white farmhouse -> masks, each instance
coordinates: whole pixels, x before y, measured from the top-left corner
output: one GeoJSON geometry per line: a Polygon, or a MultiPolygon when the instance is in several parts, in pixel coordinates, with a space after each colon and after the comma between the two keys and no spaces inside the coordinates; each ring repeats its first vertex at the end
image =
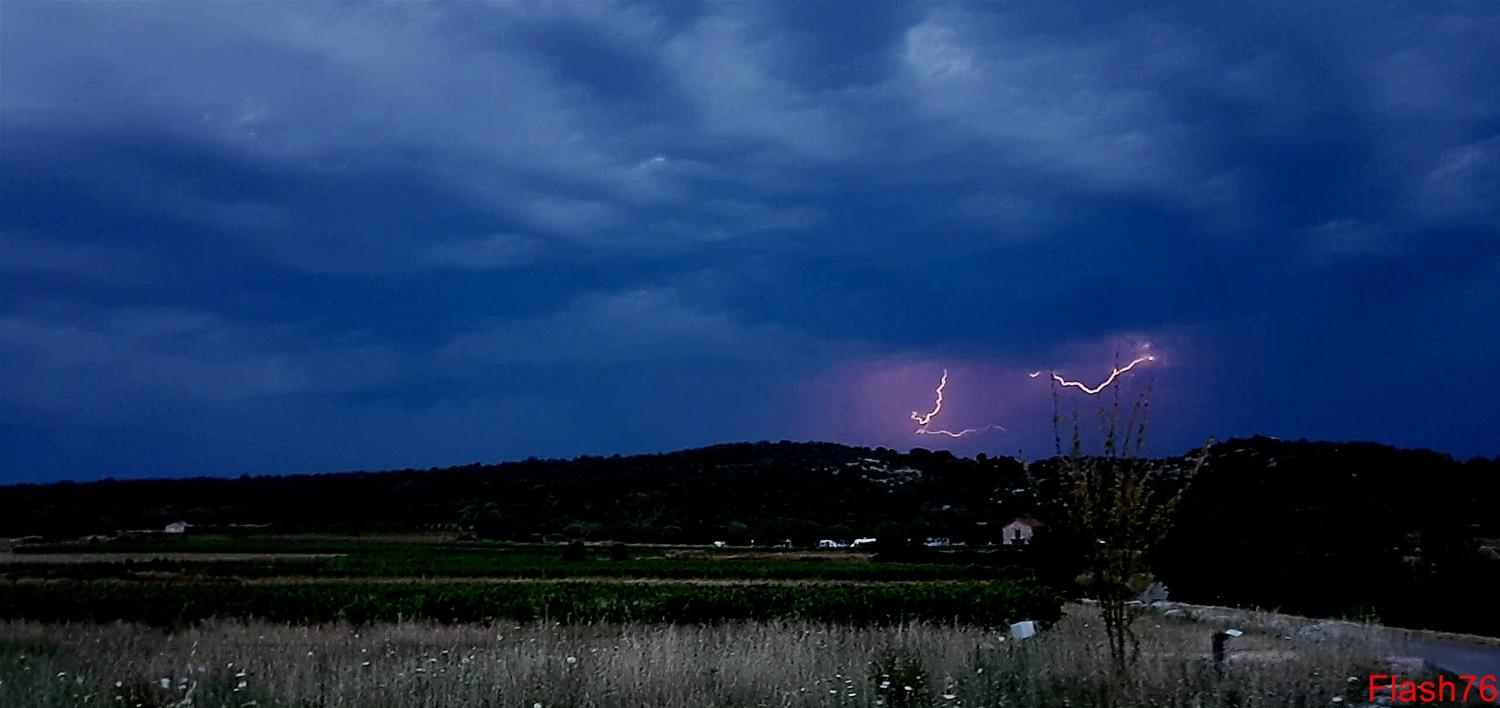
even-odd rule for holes
{"type": "Polygon", "coordinates": [[[1042,526],[1041,522],[1023,517],[1013,521],[1002,529],[1004,545],[1023,545],[1029,543],[1033,536],[1035,529],[1042,526]]]}

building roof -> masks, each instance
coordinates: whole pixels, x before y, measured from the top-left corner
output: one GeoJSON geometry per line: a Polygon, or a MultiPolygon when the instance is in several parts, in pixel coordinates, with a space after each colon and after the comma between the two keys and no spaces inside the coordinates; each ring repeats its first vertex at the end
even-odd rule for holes
{"type": "Polygon", "coordinates": [[[1043,526],[1042,522],[1032,519],[1023,517],[1021,518],[1017,518],[1008,525],[1018,525],[1030,528],[1035,528],[1043,526]]]}

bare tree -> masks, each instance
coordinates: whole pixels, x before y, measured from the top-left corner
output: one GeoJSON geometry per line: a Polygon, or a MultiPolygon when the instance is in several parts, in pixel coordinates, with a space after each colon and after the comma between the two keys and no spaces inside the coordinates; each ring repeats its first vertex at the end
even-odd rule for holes
{"type": "Polygon", "coordinates": [[[1209,446],[1180,470],[1143,456],[1152,389],[1148,382],[1128,411],[1121,411],[1121,387],[1114,385],[1108,406],[1101,406],[1102,452],[1085,455],[1083,436],[1076,409],[1071,415],[1072,433],[1070,450],[1064,455],[1061,440],[1062,417],[1059,385],[1052,386],[1055,443],[1061,463],[1062,505],[1069,523],[1085,544],[1085,572],[1079,581],[1095,595],[1105,628],[1109,651],[1115,671],[1123,676],[1139,654],[1139,642],[1132,628],[1142,609],[1134,601],[1154,579],[1149,565],[1151,553],[1166,538],[1176,508],[1193,477],[1203,465],[1209,446]]]}

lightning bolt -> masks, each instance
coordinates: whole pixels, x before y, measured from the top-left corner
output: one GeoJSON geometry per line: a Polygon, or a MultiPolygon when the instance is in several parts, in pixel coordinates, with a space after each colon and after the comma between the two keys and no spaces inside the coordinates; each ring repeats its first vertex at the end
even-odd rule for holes
{"type": "Polygon", "coordinates": [[[1003,426],[992,424],[977,428],[967,428],[957,431],[925,428],[930,421],[942,411],[943,394],[948,378],[948,370],[944,369],[938,386],[935,391],[935,403],[933,409],[925,415],[915,411],[910,414],[911,420],[916,421],[920,427],[915,430],[915,434],[924,435],[941,435],[953,438],[959,438],[968,434],[991,430],[998,430],[1004,432],[1008,432],[1003,426]]]}
{"type": "Polygon", "coordinates": [[[915,433],[921,435],[942,435],[954,438],[960,438],[967,434],[991,430],[997,430],[1003,432],[1009,432],[1003,426],[992,424],[979,428],[967,428],[959,431],[937,430],[922,428],[917,429],[915,433]]]}
{"type": "Polygon", "coordinates": [[[935,391],[936,397],[936,401],[933,410],[925,415],[913,411],[910,417],[920,425],[925,426],[941,411],[943,400],[943,392],[947,383],[948,373],[947,369],[944,369],[938,386],[935,391]]]}
{"type": "MultiPolygon", "coordinates": [[[[1095,395],[1099,393],[1111,384],[1121,375],[1129,371],[1141,363],[1155,361],[1155,356],[1147,355],[1134,360],[1123,367],[1113,368],[1108,378],[1096,386],[1091,387],[1078,381],[1069,381],[1056,373],[1052,373],[1052,379],[1060,385],[1066,387],[1074,387],[1090,395],[1095,395]]],[[[1042,372],[1038,371],[1029,374],[1029,378],[1038,378],[1042,372]]]]}

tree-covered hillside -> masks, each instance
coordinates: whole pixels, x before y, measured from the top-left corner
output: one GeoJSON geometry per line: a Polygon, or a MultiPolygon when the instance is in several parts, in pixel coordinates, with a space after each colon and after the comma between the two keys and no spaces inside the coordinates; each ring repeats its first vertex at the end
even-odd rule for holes
{"type": "MultiPolygon", "coordinates": [[[[1019,515],[1035,516],[1047,525],[1038,541],[1055,549],[1054,578],[1067,578],[1080,542],[1063,524],[1053,460],[1024,464],[1011,458],[960,458],[944,452],[856,448],[834,443],[735,443],[665,454],[544,460],[392,472],[20,485],[0,488],[0,534],[62,536],[160,528],[179,519],[202,526],[265,524],[277,532],[467,531],[489,538],[537,539],[551,536],[639,542],[811,544],[822,538],[922,539],[938,536],[979,544],[998,540],[1000,527],[1019,515]]],[[[1482,545],[1500,536],[1500,460],[1457,461],[1436,453],[1368,444],[1288,442],[1255,438],[1217,444],[1188,489],[1174,529],[1156,564],[1179,599],[1267,606],[1316,614],[1375,615],[1394,621],[1500,633],[1500,612],[1478,599],[1500,584],[1497,563],[1482,545]]],[[[1183,458],[1161,460],[1163,485],[1180,484],[1169,470],[1186,468],[1183,458]]]]}

